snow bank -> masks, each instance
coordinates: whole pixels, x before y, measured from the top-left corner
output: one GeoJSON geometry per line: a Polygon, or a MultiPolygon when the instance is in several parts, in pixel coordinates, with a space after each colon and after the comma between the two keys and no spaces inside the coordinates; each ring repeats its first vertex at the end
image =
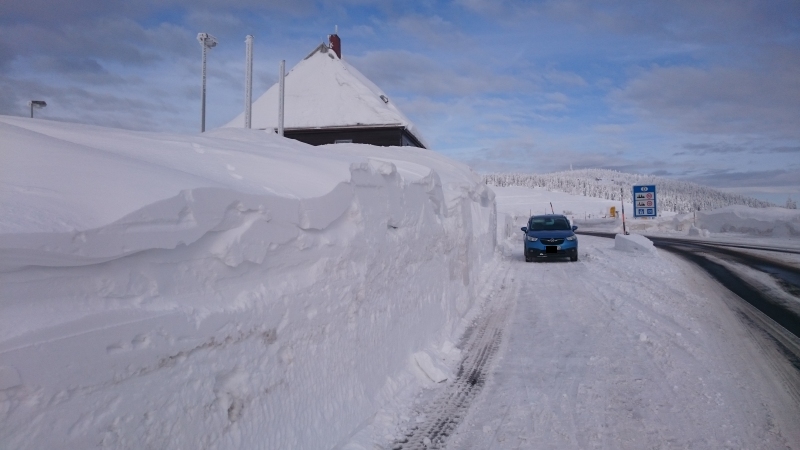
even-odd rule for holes
{"type": "Polygon", "coordinates": [[[704,237],[708,237],[711,235],[710,234],[709,230],[695,227],[693,224],[689,229],[688,232],[688,236],[704,237]]]}
{"type": "Polygon", "coordinates": [[[496,216],[493,193],[466,167],[425,149],[376,147],[347,144],[313,147],[254,130],[220,130],[196,136],[152,134],[0,116],[2,179],[0,192],[0,330],[0,442],[11,448],[327,448],[344,441],[400,390],[408,388],[421,368],[433,379],[448,376],[435,361],[424,357],[450,345],[463,327],[463,317],[476,305],[477,287],[485,264],[494,256],[496,216]]]}
{"type": "Polygon", "coordinates": [[[620,234],[616,234],[615,239],[615,249],[631,253],[646,254],[656,256],[658,255],[657,251],[653,245],[652,241],[641,235],[635,234],[626,235],[620,234]]]}
{"type": "Polygon", "coordinates": [[[701,211],[697,213],[697,222],[699,226],[714,233],[725,232],[741,233],[762,236],[785,237],[800,237],[800,210],[795,210],[776,207],[764,208],[753,208],[736,205],[709,211],[701,211]]]}
{"type": "Polygon", "coordinates": [[[417,366],[429,380],[435,383],[440,383],[445,381],[452,376],[451,375],[447,367],[441,362],[431,357],[429,353],[425,352],[418,352],[413,355],[414,362],[417,366]]]}
{"type": "MultiPolygon", "coordinates": [[[[713,210],[684,214],[666,214],[655,219],[627,219],[627,228],[631,231],[642,233],[678,233],[701,237],[709,237],[713,234],[720,233],[733,233],[761,237],[787,237],[796,238],[800,237],[800,212],[793,210],[778,207],[756,208],[738,205],[733,205],[713,210]]],[[[587,227],[600,230],[613,228],[610,224],[592,223],[586,222],[587,227]]],[[[618,224],[613,224],[617,231],[621,230],[618,224]]]]}

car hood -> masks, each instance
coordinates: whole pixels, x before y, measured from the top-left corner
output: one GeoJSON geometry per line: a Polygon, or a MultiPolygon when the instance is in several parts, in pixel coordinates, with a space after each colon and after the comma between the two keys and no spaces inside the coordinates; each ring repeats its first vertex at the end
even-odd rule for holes
{"type": "Polygon", "coordinates": [[[548,231],[542,230],[544,231],[528,231],[527,235],[535,237],[542,239],[543,238],[564,238],[574,235],[573,231],[569,230],[564,230],[548,231]]]}

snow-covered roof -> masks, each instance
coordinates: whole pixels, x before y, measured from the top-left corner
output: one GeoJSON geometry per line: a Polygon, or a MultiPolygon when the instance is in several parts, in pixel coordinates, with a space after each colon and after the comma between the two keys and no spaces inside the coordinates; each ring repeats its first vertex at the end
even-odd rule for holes
{"type": "MultiPolygon", "coordinates": [[[[428,146],[413,124],[395,105],[381,89],[347,62],[339,58],[324,42],[290,70],[285,79],[284,129],[359,127],[378,127],[397,126],[405,128],[426,147],[428,146]]],[[[252,129],[278,129],[278,103],[279,87],[276,83],[252,104],[252,129]]],[[[223,127],[244,127],[244,112],[223,127]]]]}

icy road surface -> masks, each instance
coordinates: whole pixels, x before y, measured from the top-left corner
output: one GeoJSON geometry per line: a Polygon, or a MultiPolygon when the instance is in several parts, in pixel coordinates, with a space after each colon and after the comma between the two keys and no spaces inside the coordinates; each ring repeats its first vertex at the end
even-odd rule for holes
{"type": "Polygon", "coordinates": [[[740,448],[800,448],[800,404],[796,390],[797,370],[775,355],[735,311],[733,296],[691,265],[661,250],[656,256],[616,251],[613,240],[580,236],[580,262],[524,263],[520,245],[511,245],[507,263],[511,288],[516,292],[497,360],[486,381],[486,385],[447,444],[448,449],[526,448],[545,449],[740,448]]]}

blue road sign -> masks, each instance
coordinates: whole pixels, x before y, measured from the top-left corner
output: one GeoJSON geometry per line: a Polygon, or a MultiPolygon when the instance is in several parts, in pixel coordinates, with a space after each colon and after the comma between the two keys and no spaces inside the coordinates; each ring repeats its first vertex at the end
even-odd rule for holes
{"type": "Polygon", "coordinates": [[[633,201],[634,217],[657,217],[656,189],[656,185],[635,185],[633,188],[633,201]]]}

